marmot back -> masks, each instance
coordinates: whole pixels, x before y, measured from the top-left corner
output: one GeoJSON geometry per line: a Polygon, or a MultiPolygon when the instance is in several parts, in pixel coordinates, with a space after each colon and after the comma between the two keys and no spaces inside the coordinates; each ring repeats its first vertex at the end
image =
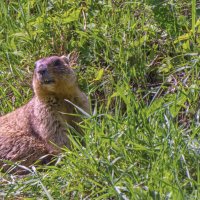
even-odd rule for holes
{"type": "Polygon", "coordinates": [[[35,64],[33,79],[34,96],[27,104],[4,116],[0,117],[0,160],[21,161],[23,165],[28,166],[32,164],[41,157],[47,154],[58,154],[61,147],[66,146],[70,148],[70,142],[67,135],[67,124],[73,127],[80,132],[80,127],[76,124],[81,121],[81,118],[76,115],[77,111],[72,104],[66,102],[65,98],[85,111],[89,113],[90,111],[88,99],[84,93],[80,91],[77,83],[76,76],[73,70],[70,66],[70,61],[65,57],[52,56],[38,60],[35,64]]]}

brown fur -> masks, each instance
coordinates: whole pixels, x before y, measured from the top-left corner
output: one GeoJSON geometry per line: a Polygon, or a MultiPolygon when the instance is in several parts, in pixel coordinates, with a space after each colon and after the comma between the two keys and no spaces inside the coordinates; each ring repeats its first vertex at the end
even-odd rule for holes
{"type": "Polygon", "coordinates": [[[23,165],[28,166],[32,164],[41,157],[47,154],[57,154],[60,152],[60,148],[56,148],[56,146],[61,147],[65,146],[70,147],[70,142],[67,135],[67,130],[66,123],[72,126],[76,129],[80,130],[76,123],[81,121],[80,117],[69,115],[76,113],[75,108],[63,99],[67,99],[89,113],[89,105],[88,100],[85,94],[79,90],[74,72],[71,67],[66,57],[54,56],[42,59],[36,62],[33,78],[33,87],[35,95],[27,104],[4,116],[0,117],[0,160],[22,161],[23,165]],[[43,76],[41,76],[40,71],[42,68],[47,69],[47,73],[43,76]],[[52,83],[44,83],[45,79],[55,81],[52,83]]]}

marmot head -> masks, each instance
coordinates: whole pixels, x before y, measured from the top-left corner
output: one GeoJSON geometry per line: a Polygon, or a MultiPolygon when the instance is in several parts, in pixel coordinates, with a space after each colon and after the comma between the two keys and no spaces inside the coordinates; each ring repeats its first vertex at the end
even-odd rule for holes
{"type": "Polygon", "coordinates": [[[43,58],[37,61],[36,60],[33,79],[33,88],[36,95],[41,96],[47,97],[49,95],[61,95],[65,96],[65,93],[69,95],[71,91],[76,85],[76,76],[72,68],[71,67],[69,58],[65,56],[57,57],[59,56],[53,56],[49,57],[43,58]]]}

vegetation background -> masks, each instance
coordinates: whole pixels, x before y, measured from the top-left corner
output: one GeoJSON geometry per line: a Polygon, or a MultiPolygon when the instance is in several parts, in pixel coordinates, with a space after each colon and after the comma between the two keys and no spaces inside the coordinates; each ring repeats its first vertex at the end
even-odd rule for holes
{"type": "Polygon", "coordinates": [[[0,198],[5,199],[130,199],[193,199],[200,199],[200,147],[199,136],[200,128],[199,81],[200,13],[200,2],[183,0],[146,0],[142,1],[130,0],[100,0],[96,1],[88,0],[83,1],[77,0],[0,0],[0,116],[26,103],[32,97],[31,80],[34,63],[39,58],[51,55],[62,55],[74,51],[79,52],[79,62],[75,69],[78,75],[81,88],[90,96],[93,112],[92,118],[85,119],[84,127],[86,146],[82,146],[73,138],[74,150],[64,149],[63,155],[58,158],[58,164],[54,166],[44,166],[45,172],[34,168],[29,168],[30,174],[22,177],[0,173],[0,198]]]}

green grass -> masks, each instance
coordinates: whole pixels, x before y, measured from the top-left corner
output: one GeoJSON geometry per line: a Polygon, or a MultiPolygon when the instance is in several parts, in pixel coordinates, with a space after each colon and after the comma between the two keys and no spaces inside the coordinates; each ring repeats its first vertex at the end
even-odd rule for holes
{"type": "Polygon", "coordinates": [[[32,168],[30,174],[23,177],[1,173],[0,182],[0,198],[11,199],[142,199],[172,199],[176,200],[189,199],[200,199],[200,167],[199,163],[200,151],[199,134],[200,130],[199,89],[199,71],[200,23],[198,13],[199,9],[194,0],[189,3],[185,0],[169,1],[148,0],[144,1],[108,1],[104,0],[94,1],[56,0],[52,1],[21,0],[17,1],[0,1],[0,116],[11,111],[27,102],[32,97],[31,79],[34,63],[39,58],[55,54],[60,55],[74,51],[79,52],[79,65],[75,67],[79,78],[80,86],[90,97],[94,112],[92,117],[85,120],[83,127],[85,134],[86,147],[81,146],[73,137],[74,148],[71,152],[65,148],[56,166],[43,166],[44,170],[32,168]]]}

